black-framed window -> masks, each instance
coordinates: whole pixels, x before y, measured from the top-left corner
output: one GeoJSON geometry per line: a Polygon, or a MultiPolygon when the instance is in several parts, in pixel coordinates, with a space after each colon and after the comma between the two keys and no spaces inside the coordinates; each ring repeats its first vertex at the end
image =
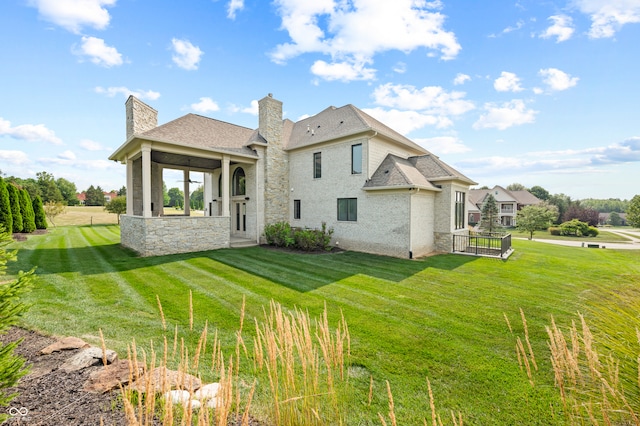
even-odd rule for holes
{"type": "Polygon", "coordinates": [[[455,194],[455,229],[461,229],[465,228],[465,201],[466,195],[464,192],[456,191],[455,194]]]}
{"type": "Polygon", "coordinates": [[[313,175],[315,179],[321,178],[322,170],[321,154],[322,153],[318,152],[313,154],[313,171],[314,169],[313,175]]]}
{"type": "Polygon", "coordinates": [[[356,144],[351,146],[351,174],[362,174],[362,144],[356,144]]]}
{"type": "Polygon", "coordinates": [[[357,221],[357,198],[339,198],[337,201],[337,221],[357,221]]]}
{"type": "Polygon", "coordinates": [[[235,169],[233,174],[232,185],[232,195],[236,196],[239,195],[246,195],[246,185],[245,174],[244,170],[240,167],[235,169]]]}
{"type": "Polygon", "coordinates": [[[300,219],[301,217],[301,200],[294,200],[294,219],[300,219]]]}

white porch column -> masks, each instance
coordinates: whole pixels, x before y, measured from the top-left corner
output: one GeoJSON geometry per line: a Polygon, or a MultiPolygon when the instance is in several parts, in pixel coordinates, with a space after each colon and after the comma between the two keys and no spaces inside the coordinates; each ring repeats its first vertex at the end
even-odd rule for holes
{"type": "Polygon", "coordinates": [[[204,187],[203,191],[204,211],[204,216],[213,216],[213,206],[212,208],[213,202],[213,177],[212,173],[208,172],[204,174],[204,187]]]}
{"type": "Polygon", "coordinates": [[[146,143],[141,146],[142,158],[142,180],[143,194],[142,198],[143,204],[143,217],[148,218],[152,217],[151,204],[151,154],[151,144],[146,143]]]}
{"type": "Polygon", "coordinates": [[[184,184],[183,188],[184,196],[184,215],[186,216],[190,216],[190,181],[189,183],[190,178],[190,174],[189,170],[184,170],[183,173],[183,180],[184,184]]]}
{"type": "Polygon", "coordinates": [[[222,188],[222,208],[221,215],[224,217],[230,217],[230,188],[229,181],[230,159],[230,155],[223,155],[222,162],[222,180],[221,184],[222,188]]]}
{"type": "Polygon", "coordinates": [[[126,168],[126,215],[133,215],[133,191],[134,193],[133,184],[133,160],[129,158],[125,158],[126,168]]]}

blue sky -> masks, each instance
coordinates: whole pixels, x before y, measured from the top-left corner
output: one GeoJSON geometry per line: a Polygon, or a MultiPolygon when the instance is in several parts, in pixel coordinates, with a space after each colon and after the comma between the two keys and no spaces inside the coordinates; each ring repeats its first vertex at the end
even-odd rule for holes
{"type": "Polygon", "coordinates": [[[295,121],[331,106],[355,105],[419,143],[481,185],[538,184],[552,193],[564,193],[574,198],[631,198],[640,192],[640,119],[639,114],[640,0],[483,1],[357,0],[188,0],[2,0],[0,8],[0,171],[25,178],[43,170],[76,183],[79,190],[98,185],[107,190],[123,187],[126,167],[106,159],[125,140],[125,99],[132,93],[159,111],[160,124],[191,112],[253,128],[257,128],[257,100],[270,93],[284,103],[285,116],[295,121]]]}

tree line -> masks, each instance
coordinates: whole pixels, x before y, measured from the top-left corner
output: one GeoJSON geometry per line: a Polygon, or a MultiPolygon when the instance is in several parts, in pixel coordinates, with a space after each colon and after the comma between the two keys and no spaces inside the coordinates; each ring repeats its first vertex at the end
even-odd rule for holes
{"type": "Polygon", "coordinates": [[[46,229],[47,225],[46,216],[41,198],[38,196],[32,199],[27,190],[11,182],[7,182],[0,176],[0,229],[0,233],[3,230],[9,233],[29,233],[33,232],[37,229],[46,229]]]}

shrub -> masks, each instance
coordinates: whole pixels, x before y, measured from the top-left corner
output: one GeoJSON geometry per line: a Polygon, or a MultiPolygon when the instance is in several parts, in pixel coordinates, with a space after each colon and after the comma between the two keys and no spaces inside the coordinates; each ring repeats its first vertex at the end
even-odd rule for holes
{"type": "Polygon", "coordinates": [[[548,230],[551,235],[561,236],[561,229],[558,227],[549,227],[548,230]]]}
{"type": "Polygon", "coordinates": [[[572,220],[565,222],[560,225],[560,234],[564,236],[575,236],[579,237],[586,236],[590,235],[589,226],[587,223],[579,221],[578,219],[572,219],[572,220]]]}
{"type": "Polygon", "coordinates": [[[590,226],[589,225],[588,232],[588,236],[591,237],[595,237],[599,235],[599,231],[596,227],[590,226]]]}
{"type": "Polygon", "coordinates": [[[289,223],[283,221],[281,222],[277,222],[273,224],[266,225],[264,233],[268,244],[273,245],[277,247],[289,247],[294,244],[294,240],[291,227],[289,223]]]}

